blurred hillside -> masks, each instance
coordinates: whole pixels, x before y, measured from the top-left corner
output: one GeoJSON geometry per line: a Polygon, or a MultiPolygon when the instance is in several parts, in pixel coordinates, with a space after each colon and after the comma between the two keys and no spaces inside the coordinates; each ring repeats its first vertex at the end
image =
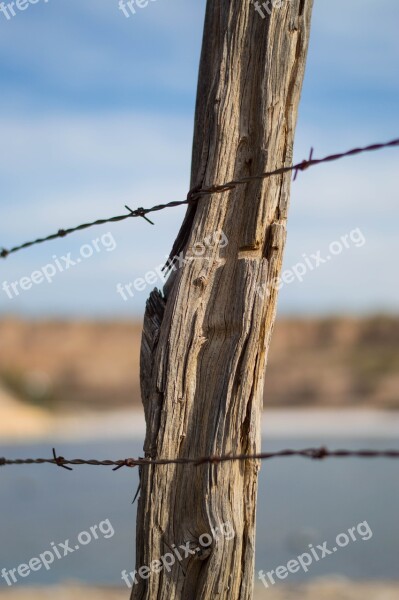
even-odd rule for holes
{"type": "MultiPolygon", "coordinates": [[[[141,324],[126,322],[107,322],[51,321],[31,322],[10,318],[0,320],[0,386],[15,398],[37,406],[65,411],[81,408],[92,409],[113,409],[140,404],[139,383],[139,356],[141,324]]],[[[335,318],[319,320],[283,319],[277,322],[272,342],[265,391],[265,407],[371,407],[399,409],[399,317],[375,317],[359,320],[348,318],[335,318]]]]}

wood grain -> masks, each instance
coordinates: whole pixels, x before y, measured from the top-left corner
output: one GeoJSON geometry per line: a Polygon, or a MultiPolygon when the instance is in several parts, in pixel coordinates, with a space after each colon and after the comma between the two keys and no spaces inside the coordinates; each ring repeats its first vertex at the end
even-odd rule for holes
{"type": "MultiPolygon", "coordinates": [[[[197,456],[234,452],[251,453],[260,450],[260,421],[265,364],[276,313],[276,291],[262,299],[256,289],[280,274],[285,241],[291,174],[252,183],[202,201],[189,210],[173,250],[188,252],[217,230],[222,230],[230,241],[224,249],[216,246],[207,249],[206,254],[172,273],[162,294],[155,289],[147,303],[141,353],[141,385],[147,425],[145,455],[153,457],[197,456]]],[[[291,164],[294,133],[308,45],[312,0],[292,0],[273,10],[270,18],[261,19],[250,3],[239,0],[208,0],[198,86],[193,153],[191,187],[206,186],[291,164]]],[[[253,594],[256,502],[258,463],[254,461],[241,464],[154,467],[142,473],[137,522],[137,569],[163,557],[173,546],[189,542],[197,549],[199,537],[226,522],[234,529],[235,538],[214,537],[208,552],[199,552],[145,579],[137,576],[138,583],[133,587],[132,598],[153,600],[198,599],[250,600],[253,594]]]]}

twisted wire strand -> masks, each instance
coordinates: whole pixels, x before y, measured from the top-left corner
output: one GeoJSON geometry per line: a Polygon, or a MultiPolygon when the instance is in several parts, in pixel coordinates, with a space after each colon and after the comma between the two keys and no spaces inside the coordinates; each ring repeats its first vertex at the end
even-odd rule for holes
{"type": "Polygon", "coordinates": [[[91,459],[70,459],[57,455],[53,448],[53,458],[36,458],[16,459],[0,458],[0,466],[33,465],[53,464],[72,471],[71,465],[76,466],[86,465],[91,466],[112,466],[114,471],[126,466],[130,468],[169,465],[189,465],[198,466],[206,464],[219,464],[227,462],[254,460],[269,460],[277,458],[298,457],[314,460],[323,460],[329,458],[355,458],[370,459],[374,458],[399,459],[399,450],[390,449],[384,450],[376,450],[368,449],[352,450],[344,449],[330,450],[325,447],[315,447],[297,450],[286,449],[275,452],[267,452],[251,454],[228,454],[217,456],[209,456],[197,458],[159,458],[155,459],[147,458],[128,458],[116,460],[107,459],[103,460],[91,459]]]}
{"type": "Polygon", "coordinates": [[[362,147],[354,148],[345,152],[328,155],[323,158],[318,159],[312,158],[313,154],[311,151],[309,158],[291,166],[280,167],[280,168],[260,174],[232,180],[222,184],[217,184],[197,190],[191,190],[188,194],[186,199],[181,201],[172,201],[168,203],[156,205],[150,208],[138,208],[134,210],[127,207],[128,213],[104,219],[99,219],[73,227],[64,229],[59,229],[56,233],[17,245],[8,249],[4,248],[0,251],[0,257],[5,259],[11,254],[36,245],[44,243],[96,226],[123,221],[127,219],[141,217],[153,224],[147,217],[148,214],[162,210],[190,204],[195,204],[201,198],[208,195],[219,194],[233,189],[237,186],[279,175],[289,172],[295,172],[295,178],[298,172],[318,165],[331,162],[364,153],[378,151],[386,148],[399,146],[399,138],[383,143],[377,143],[362,147]]]}

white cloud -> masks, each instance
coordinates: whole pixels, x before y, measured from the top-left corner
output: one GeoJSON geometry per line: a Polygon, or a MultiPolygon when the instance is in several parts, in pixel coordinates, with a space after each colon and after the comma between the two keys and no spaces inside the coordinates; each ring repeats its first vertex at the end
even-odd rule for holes
{"type": "Polygon", "coordinates": [[[83,115],[41,116],[23,120],[0,118],[0,125],[3,135],[0,145],[0,175],[3,191],[3,203],[7,208],[3,221],[9,239],[16,234],[51,227],[57,227],[66,222],[72,225],[82,220],[111,216],[115,213],[125,212],[124,204],[147,206],[184,198],[189,182],[189,169],[192,125],[188,119],[173,117],[168,118],[142,113],[83,115]],[[20,220],[22,210],[27,218],[20,220]]]}

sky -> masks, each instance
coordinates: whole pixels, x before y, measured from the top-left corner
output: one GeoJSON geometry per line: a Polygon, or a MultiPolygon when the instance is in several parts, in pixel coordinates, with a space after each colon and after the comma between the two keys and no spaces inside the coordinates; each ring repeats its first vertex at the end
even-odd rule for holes
{"type": "MultiPolygon", "coordinates": [[[[184,199],[188,192],[196,85],[205,9],[205,0],[152,0],[127,18],[116,0],[39,0],[13,16],[6,10],[0,13],[0,247],[7,247],[87,221],[126,213],[125,204],[133,208],[184,199]]],[[[399,207],[397,187],[399,147],[314,168],[300,174],[293,184],[284,267],[285,279],[280,291],[279,315],[359,314],[397,311],[399,296],[397,260],[399,207]]],[[[295,143],[295,160],[306,159],[312,146],[315,157],[399,137],[398,95],[399,3],[395,0],[315,0],[310,46],[295,143]]],[[[21,252],[0,261],[0,314],[30,317],[140,318],[151,289],[162,281],[129,286],[133,296],[124,299],[117,289],[151,273],[163,262],[172,245],[185,211],[181,207],[153,214],[154,227],[142,219],[133,219],[80,232],[21,252]]]]}

